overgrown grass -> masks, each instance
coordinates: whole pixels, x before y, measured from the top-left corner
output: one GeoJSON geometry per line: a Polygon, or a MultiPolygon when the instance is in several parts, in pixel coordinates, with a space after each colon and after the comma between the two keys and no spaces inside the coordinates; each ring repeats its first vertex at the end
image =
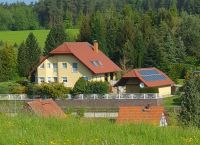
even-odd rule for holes
{"type": "MultiPolygon", "coordinates": [[[[34,32],[33,33],[36,37],[37,38],[39,43],[41,47],[44,47],[45,41],[47,36],[49,32],[49,30],[28,30],[24,31],[0,31],[0,40],[1,40],[8,43],[8,44],[12,44],[12,45],[16,43],[19,45],[23,40],[25,40],[30,32],[34,32]]],[[[76,38],[79,32],[79,30],[77,29],[68,29],[67,32],[70,41],[75,41],[76,38]]]]}
{"type": "Polygon", "coordinates": [[[188,128],[170,127],[162,128],[154,126],[145,125],[123,124],[119,124],[106,120],[94,120],[82,119],[80,120],[75,118],[57,119],[50,118],[48,119],[31,116],[24,116],[9,117],[0,115],[0,122],[1,127],[0,132],[0,145],[26,145],[24,144],[32,145],[188,145],[186,144],[199,145],[200,143],[200,130],[193,128],[188,128]]]}

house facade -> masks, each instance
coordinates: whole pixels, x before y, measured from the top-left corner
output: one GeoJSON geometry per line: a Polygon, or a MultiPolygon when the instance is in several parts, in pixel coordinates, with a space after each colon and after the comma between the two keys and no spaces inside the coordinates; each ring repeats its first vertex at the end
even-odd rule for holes
{"type": "Polygon", "coordinates": [[[123,76],[120,81],[116,82],[118,83],[114,85],[117,86],[125,86],[126,88],[126,93],[143,93],[142,90],[143,92],[146,88],[146,92],[144,93],[148,93],[148,90],[152,90],[156,91],[159,95],[164,97],[166,96],[170,96],[172,93],[172,87],[174,84],[174,82],[164,73],[156,68],[143,68],[139,69],[135,69],[130,71],[123,76]]]}
{"type": "Polygon", "coordinates": [[[59,46],[55,49],[49,53],[49,55],[41,59],[40,64],[35,69],[32,73],[32,77],[34,77],[34,82],[38,83],[39,84],[44,82],[47,83],[55,82],[64,83],[65,87],[70,87],[72,88],[80,77],[84,77],[86,80],[93,81],[108,81],[115,80],[116,76],[116,73],[121,70],[118,66],[111,61],[105,54],[99,50],[98,46],[98,42],[94,41],[94,45],[92,45],[86,42],[66,42],[59,46]]]}

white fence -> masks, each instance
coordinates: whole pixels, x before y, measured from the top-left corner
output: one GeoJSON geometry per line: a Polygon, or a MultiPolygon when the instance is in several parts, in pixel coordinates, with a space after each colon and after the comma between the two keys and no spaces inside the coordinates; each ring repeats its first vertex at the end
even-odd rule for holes
{"type": "Polygon", "coordinates": [[[159,94],[155,93],[138,93],[130,94],[124,93],[122,94],[81,94],[73,96],[69,94],[67,95],[68,97],[66,98],[71,99],[78,99],[82,100],[93,99],[158,99],[163,97],[159,96],[159,94]]]}
{"type": "MultiPolygon", "coordinates": [[[[81,100],[98,99],[156,99],[163,98],[156,93],[138,93],[130,94],[124,93],[122,94],[84,94],[74,95],[68,94],[66,95],[66,99],[76,99],[81,100]]],[[[27,98],[29,97],[25,94],[0,94],[0,101],[3,100],[30,100],[38,98],[40,98],[40,96],[31,96],[31,98],[27,98]]],[[[45,98],[48,98],[48,96],[45,96],[45,98]]]]}

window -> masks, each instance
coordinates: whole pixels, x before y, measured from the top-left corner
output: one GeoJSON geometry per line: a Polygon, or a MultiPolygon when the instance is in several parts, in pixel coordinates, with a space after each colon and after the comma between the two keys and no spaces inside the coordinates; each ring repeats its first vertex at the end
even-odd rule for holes
{"type": "Polygon", "coordinates": [[[62,63],[62,68],[65,69],[67,68],[67,63],[62,63]]]}
{"type": "Polygon", "coordinates": [[[73,63],[72,69],[72,73],[73,71],[74,73],[78,71],[78,64],[77,63],[73,63]]]}
{"type": "Polygon", "coordinates": [[[42,63],[39,68],[43,68],[42,69],[44,68],[44,63],[42,63]]]}
{"type": "Polygon", "coordinates": [[[51,83],[51,77],[48,77],[48,83],[51,83]]]}
{"type": "Polygon", "coordinates": [[[49,63],[47,64],[48,68],[51,68],[51,64],[49,63]]]}
{"type": "Polygon", "coordinates": [[[89,80],[89,78],[85,76],[82,78],[87,81],[89,80]]]}
{"type": "Polygon", "coordinates": [[[54,82],[58,82],[58,78],[56,77],[54,77],[54,82]]]}
{"type": "Polygon", "coordinates": [[[95,60],[90,62],[94,65],[92,66],[98,67],[99,66],[103,66],[102,62],[98,60],[95,60]]]}
{"type": "Polygon", "coordinates": [[[58,66],[58,64],[57,63],[53,63],[53,71],[56,72],[57,72],[58,66]]]}
{"type": "Polygon", "coordinates": [[[62,77],[62,79],[63,83],[67,83],[67,77],[62,77]]]}
{"type": "Polygon", "coordinates": [[[45,78],[44,77],[40,77],[39,79],[39,83],[44,83],[45,82],[45,78]]]}

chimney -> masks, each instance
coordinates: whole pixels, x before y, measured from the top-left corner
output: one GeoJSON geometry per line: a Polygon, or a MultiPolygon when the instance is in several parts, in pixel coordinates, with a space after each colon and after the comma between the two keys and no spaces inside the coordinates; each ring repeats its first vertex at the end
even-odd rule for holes
{"type": "Polygon", "coordinates": [[[98,53],[99,50],[98,45],[98,41],[96,40],[94,40],[93,44],[93,48],[96,53],[98,53]]]}

